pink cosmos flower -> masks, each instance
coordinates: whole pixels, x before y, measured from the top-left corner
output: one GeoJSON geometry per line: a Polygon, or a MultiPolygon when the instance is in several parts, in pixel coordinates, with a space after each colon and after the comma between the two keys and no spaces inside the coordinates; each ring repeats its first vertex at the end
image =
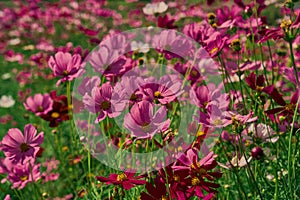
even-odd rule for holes
{"type": "MultiPolygon", "coordinates": [[[[144,99],[152,102],[152,101],[156,100],[162,104],[166,104],[171,102],[175,100],[177,96],[178,96],[184,91],[180,91],[182,84],[181,80],[175,75],[166,75],[162,77],[161,76],[160,80],[155,83],[151,83],[151,82],[143,86],[142,87],[142,92],[144,95],[144,99]]],[[[146,83],[149,81],[145,81],[146,83]]]]}
{"type": "Polygon", "coordinates": [[[9,194],[7,194],[4,199],[5,200],[11,200],[11,198],[9,194]]]}
{"type": "Polygon", "coordinates": [[[175,30],[163,30],[162,32],[154,36],[153,39],[152,44],[155,49],[159,52],[165,53],[165,57],[168,59],[171,59],[175,57],[185,57],[191,55],[191,54],[194,49],[194,47],[191,40],[189,40],[181,35],[177,35],[175,30]]]}
{"type": "Polygon", "coordinates": [[[245,131],[249,136],[247,139],[251,141],[253,138],[257,140],[261,140],[261,142],[270,142],[275,143],[279,138],[279,136],[276,136],[276,132],[269,126],[265,124],[261,123],[257,124],[253,123],[249,125],[245,131]],[[248,134],[253,134],[253,136],[252,136],[248,134]]]}
{"type": "MultiPolygon", "coordinates": [[[[115,76],[123,73],[125,70],[124,66],[126,62],[126,57],[124,56],[120,56],[119,52],[115,49],[113,49],[113,45],[112,44],[108,44],[106,45],[101,45],[97,51],[93,51],[89,57],[89,61],[92,66],[96,72],[100,73],[106,76],[115,76]],[[107,46],[110,45],[112,46],[107,46]]],[[[106,42],[107,44],[110,40],[106,42]]],[[[111,39],[112,40],[116,38],[111,39]]]]}
{"type": "Polygon", "coordinates": [[[95,76],[91,77],[85,77],[82,81],[80,85],[78,87],[78,93],[83,96],[87,93],[90,94],[91,94],[93,88],[94,88],[100,85],[101,81],[99,77],[98,76],[95,76]]]}
{"type": "Polygon", "coordinates": [[[22,133],[19,129],[15,128],[10,129],[7,134],[3,139],[1,148],[7,158],[8,157],[13,163],[17,163],[20,161],[23,163],[24,160],[28,158],[34,158],[39,150],[40,149],[39,145],[43,142],[44,138],[44,133],[42,132],[37,135],[37,131],[35,127],[31,124],[27,124],[24,128],[24,136],[22,133]]]}
{"type": "Polygon", "coordinates": [[[58,85],[62,82],[71,81],[79,76],[83,71],[82,67],[81,66],[81,58],[79,54],[74,54],[73,56],[69,53],[64,53],[60,51],[56,53],[54,57],[52,55],[50,58],[48,62],[49,67],[52,69],[54,76],[63,77],[55,84],[58,85]]]}
{"type": "Polygon", "coordinates": [[[164,120],[166,116],[166,108],[162,107],[161,107],[157,110],[155,114],[153,113],[154,109],[152,104],[148,101],[142,101],[133,105],[133,106],[130,111],[130,112],[125,115],[124,124],[125,128],[126,128],[132,131],[133,136],[134,136],[140,139],[141,138],[151,138],[157,133],[165,131],[169,126],[170,122],[169,118],[168,120],[164,120]]]}
{"type": "Polygon", "coordinates": [[[50,111],[52,110],[53,105],[53,101],[50,96],[51,95],[46,94],[42,95],[43,94],[35,94],[34,97],[28,97],[24,103],[23,106],[24,104],[25,109],[34,113],[38,116],[46,114],[50,111]]]}
{"type": "Polygon", "coordinates": [[[56,160],[53,158],[49,160],[46,160],[43,164],[44,167],[46,167],[46,171],[42,173],[43,181],[44,183],[50,181],[54,181],[58,179],[60,175],[59,173],[55,173],[52,171],[57,169],[60,162],[58,161],[60,160],[56,160]]]}
{"type": "Polygon", "coordinates": [[[110,83],[106,83],[99,87],[95,87],[92,91],[91,97],[88,93],[86,93],[83,98],[83,103],[86,108],[92,113],[98,114],[98,116],[95,122],[99,122],[105,119],[106,117],[107,116],[111,118],[115,117],[119,115],[123,109],[125,104],[124,103],[119,100],[121,100],[117,93],[113,93],[113,89],[110,83]]]}
{"type": "Polygon", "coordinates": [[[106,182],[107,185],[113,184],[116,185],[121,185],[124,189],[129,190],[137,185],[142,185],[146,183],[146,181],[142,180],[138,180],[143,177],[141,176],[135,176],[135,173],[130,172],[126,171],[119,174],[110,174],[108,178],[101,176],[97,176],[96,179],[102,182],[106,182]]]}
{"type": "Polygon", "coordinates": [[[41,178],[40,169],[40,164],[35,165],[33,161],[29,162],[27,162],[23,164],[19,163],[18,164],[13,166],[11,170],[8,174],[8,180],[13,184],[12,188],[24,189],[23,188],[28,184],[26,183],[35,182],[41,178]]]}

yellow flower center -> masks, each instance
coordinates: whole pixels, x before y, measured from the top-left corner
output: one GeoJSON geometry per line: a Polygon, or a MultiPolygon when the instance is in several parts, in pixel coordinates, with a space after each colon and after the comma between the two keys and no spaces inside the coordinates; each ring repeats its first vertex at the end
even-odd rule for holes
{"type": "Polygon", "coordinates": [[[196,77],[197,77],[198,74],[196,70],[192,70],[191,72],[191,76],[196,77]]]}
{"type": "Polygon", "coordinates": [[[157,98],[161,98],[162,96],[161,92],[160,91],[156,91],[154,94],[154,97],[157,98]]]}
{"type": "Polygon", "coordinates": [[[222,125],[223,123],[221,119],[217,119],[212,123],[215,125],[222,125]]]}
{"type": "Polygon", "coordinates": [[[122,173],[117,176],[117,181],[124,181],[128,178],[127,177],[125,173],[122,173]]]}
{"type": "Polygon", "coordinates": [[[193,177],[191,181],[191,184],[194,186],[199,184],[200,182],[200,181],[197,177],[193,177]]]}
{"type": "Polygon", "coordinates": [[[24,175],[25,176],[21,176],[20,179],[23,183],[25,181],[28,180],[28,176],[24,175]]]}
{"type": "Polygon", "coordinates": [[[213,48],[210,52],[210,54],[213,54],[219,50],[219,49],[220,48],[217,47],[213,48]]]}
{"type": "Polygon", "coordinates": [[[262,91],[264,87],[260,86],[256,86],[256,91],[261,92],[262,91]]]}
{"type": "Polygon", "coordinates": [[[145,123],[142,124],[142,129],[144,132],[148,132],[151,131],[152,127],[150,123],[145,122],[145,123]]]}
{"type": "Polygon", "coordinates": [[[63,75],[68,75],[70,73],[66,70],[64,70],[63,73],[63,75]]]}
{"type": "Polygon", "coordinates": [[[179,182],[180,181],[180,177],[178,175],[174,175],[173,177],[174,181],[179,182]]]}
{"type": "Polygon", "coordinates": [[[190,167],[193,169],[196,169],[200,167],[200,162],[199,164],[197,161],[196,166],[193,162],[190,167]]]}
{"type": "Polygon", "coordinates": [[[285,106],[285,110],[290,111],[294,111],[296,107],[295,104],[289,104],[285,106]]]}
{"type": "Polygon", "coordinates": [[[214,20],[216,17],[217,16],[213,13],[208,13],[207,16],[209,20],[214,20]]]}
{"type": "Polygon", "coordinates": [[[43,111],[43,107],[42,106],[38,106],[37,109],[38,113],[39,112],[43,111]]]}
{"type": "Polygon", "coordinates": [[[54,111],[51,115],[52,118],[57,118],[61,115],[59,113],[55,112],[54,111]]]}

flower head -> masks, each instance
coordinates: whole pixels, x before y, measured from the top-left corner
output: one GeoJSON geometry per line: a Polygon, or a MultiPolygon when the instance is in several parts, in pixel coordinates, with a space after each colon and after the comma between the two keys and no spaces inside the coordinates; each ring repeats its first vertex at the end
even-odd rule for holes
{"type": "Polygon", "coordinates": [[[52,55],[50,58],[48,62],[49,67],[52,69],[54,76],[63,77],[57,82],[57,86],[58,85],[62,82],[70,81],[78,77],[83,71],[81,67],[81,58],[79,54],[76,54],[72,56],[70,53],[64,53],[60,51],[56,53],[54,57],[52,55]]]}
{"type": "Polygon", "coordinates": [[[0,107],[7,108],[11,107],[15,104],[15,100],[11,97],[13,96],[9,96],[3,95],[0,99],[0,107]]]}
{"type": "Polygon", "coordinates": [[[44,133],[42,132],[37,135],[37,131],[35,127],[31,124],[27,124],[24,128],[24,136],[23,134],[19,129],[15,128],[10,129],[7,134],[3,139],[2,142],[2,148],[1,148],[7,158],[8,157],[14,163],[18,163],[19,161],[23,162],[25,159],[30,158],[35,158],[36,154],[40,148],[40,144],[43,142],[44,138],[44,133]]]}
{"type": "Polygon", "coordinates": [[[8,174],[8,178],[11,183],[13,184],[12,188],[16,188],[21,189],[25,187],[29,182],[35,182],[41,178],[40,169],[40,164],[35,165],[34,162],[28,162],[23,164],[19,163],[18,164],[13,166],[11,170],[8,174]]]}
{"type": "Polygon", "coordinates": [[[133,136],[137,137],[138,138],[152,138],[155,134],[159,132],[163,132],[165,130],[169,127],[169,120],[163,120],[166,116],[166,111],[164,107],[160,107],[155,114],[153,113],[154,109],[152,104],[148,101],[142,101],[135,104],[134,104],[129,113],[126,114],[124,122],[124,126],[128,129],[132,131],[133,136]]]}
{"type": "Polygon", "coordinates": [[[135,176],[135,173],[127,171],[116,174],[110,174],[108,178],[101,176],[97,176],[96,179],[102,182],[106,182],[106,184],[121,185],[124,189],[128,190],[135,186],[136,185],[142,185],[146,183],[146,181],[142,180],[138,180],[143,177],[141,176],[135,176]]]}
{"type": "Polygon", "coordinates": [[[53,101],[50,96],[51,95],[46,94],[42,95],[43,94],[35,94],[34,97],[28,97],[24,103],[24,105],[25,109],[34,113],[38,116],[45,114],[47,114],[51,109],[52,111],[53,101]]]}
{"type": "Polygon", "coordinates": [[[91,96],[87,93],[85,94],[83,98],[83,102],[86,108],[92,113],[98,114],[98,116],[95,122],[99,122],[105,119],[106,117],[107,116],[111,118],[115,117],[119,115],[121,110],[123,109],[125,104],[123,103],[119,103],[120,99],[118,95],[118,94],[112,92],[113,89],[110,83],[106,83],[99,87],[95,87],[92,92],[91,96]]]}

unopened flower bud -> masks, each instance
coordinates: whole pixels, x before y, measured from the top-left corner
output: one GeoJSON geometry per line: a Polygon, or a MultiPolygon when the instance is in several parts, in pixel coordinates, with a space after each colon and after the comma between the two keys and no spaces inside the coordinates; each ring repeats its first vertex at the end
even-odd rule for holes
{"type": "Polygon", "coordinates": [[[253,13],[252,8],[250,6],[246,6],[244,11],[249,18],[253,13]]]}
{"type": "Polygon", "coordinates": [[[262,158],[264,154],[264,153],[261,147],[255,147],[251,150],[251,154],[253,158],[258,160],[262,158]]]}
{"type": "Polygon", "coordinates": [[[280,26],[285,32],[289,32],[288,31],[292,23],[292,21],[288,19],[287,21],[286,19],[282,21],[280,25],[280,26]]]}

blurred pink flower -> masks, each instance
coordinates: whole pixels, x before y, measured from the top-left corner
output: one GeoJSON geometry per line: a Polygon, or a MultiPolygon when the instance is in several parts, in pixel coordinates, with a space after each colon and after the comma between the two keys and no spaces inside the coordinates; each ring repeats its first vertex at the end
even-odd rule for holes
{"type": "Polygon", "coordinates": [[[53,105],[53,101],[50,96],[51,95],[46,94],[42,95],[43,94],[35,94],[34,97],[28,97],[24,103],[23,106],[24,104],[25,109],[34,113],[38,116],[47,114],[48,112],[52,110],[53,105]]]}
{"type": "Polygon", "coordinates": [[[27,162],[23,164],[19,163],[11,168],[11,171],[9,171],[8,176],[8,180],[13,184],[12,188],[15,188],[22,189],[28,184],[26,183],[35,182],[41,178],[40,169],[40,164],[34,164],[34,162],[32,160],[31,162],[27,162]]]}

